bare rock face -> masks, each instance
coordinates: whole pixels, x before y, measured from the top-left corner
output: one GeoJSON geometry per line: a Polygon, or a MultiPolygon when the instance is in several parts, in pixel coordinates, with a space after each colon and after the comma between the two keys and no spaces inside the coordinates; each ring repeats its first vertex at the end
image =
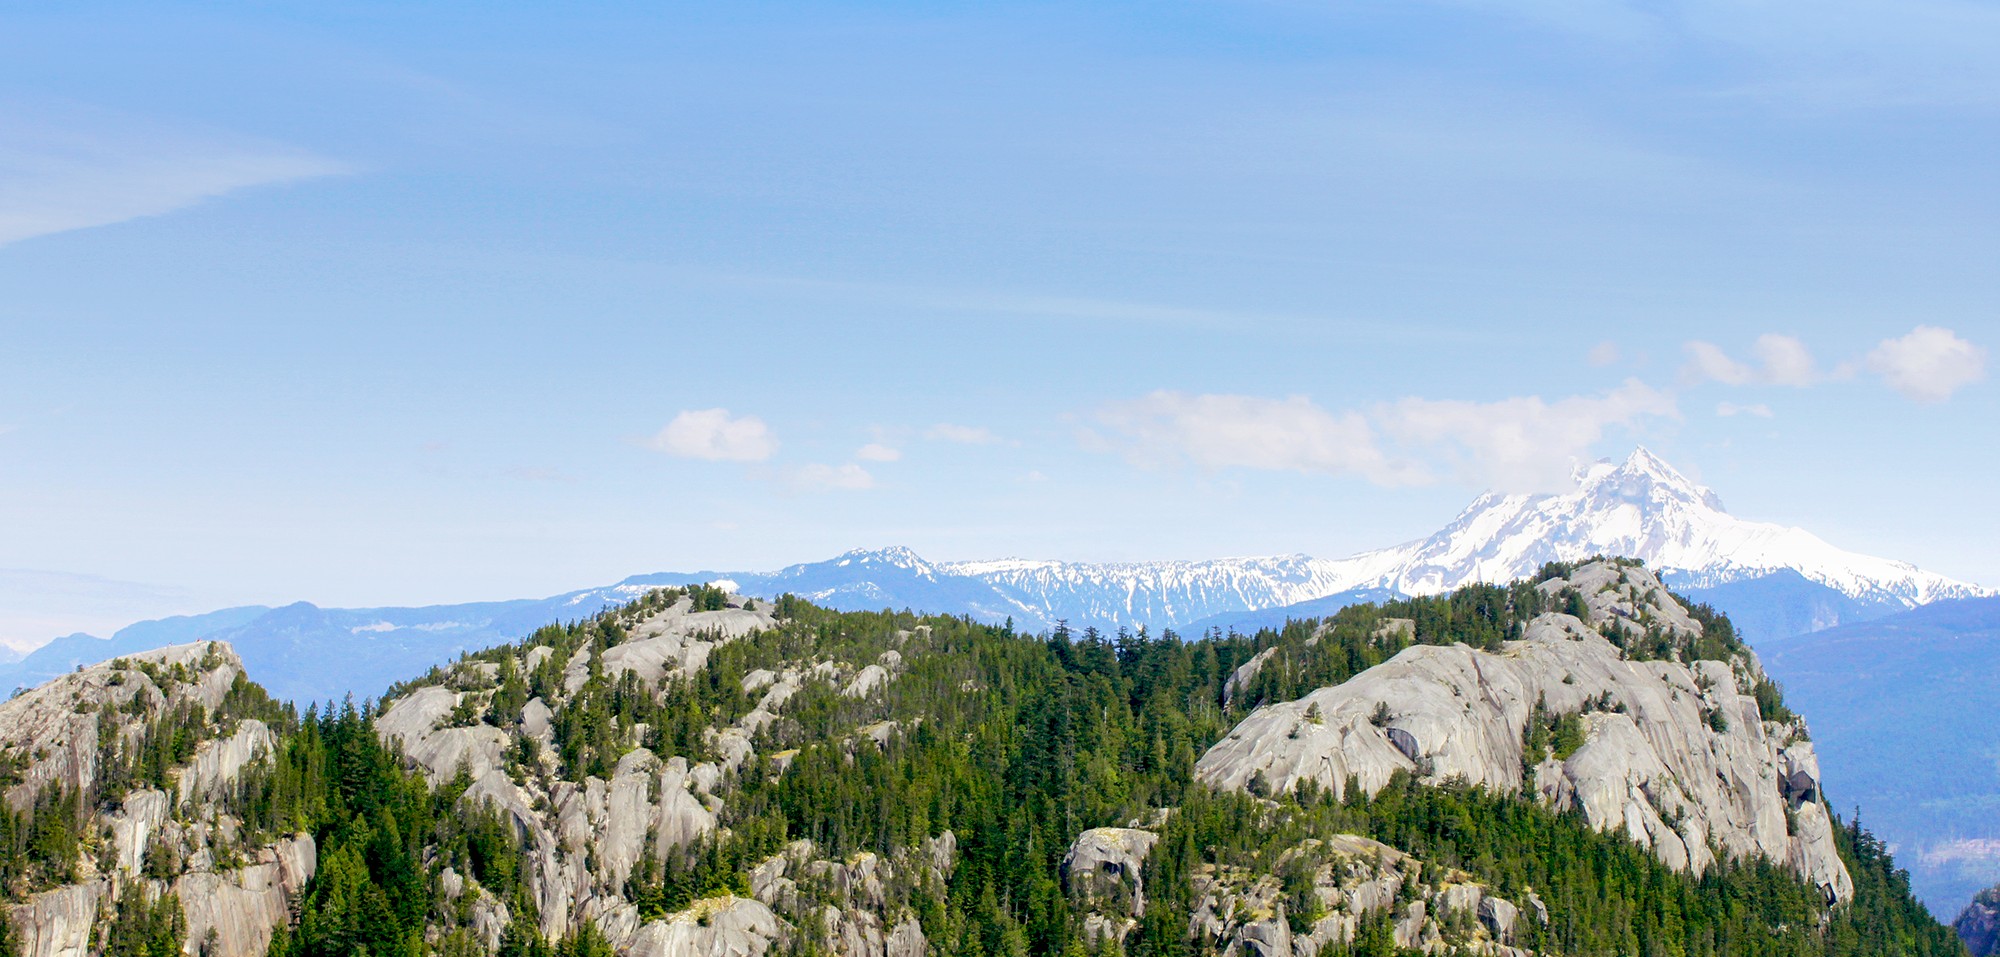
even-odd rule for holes
{"type": "Polygon", "coordinates": [[[1951,924],[1966,948],[1971,957],[1989,957],[2000,952],[2000,888],[1989,888],[1976,896],[1951,924]]]}
{"type": "Polygon", "coordinates": [[[53,781],[67,791],[87,791],[98,781],[99,724],[110,721],[130,745],[143,731],[143,717],[169,712],[190,704],[214,711],[242,671],[242,661],[225,642],[198,642],[164,648],[93,666],[48,682],[0,704],[0,749],[22,760],[22,779],[4,792],[6,800],[18,810],[31,805],[37,792],[53,781]]]}
{"type": "Polygon", "coordinates": [[[1309,957],[1356,940],[1364,921],[1384,912],[1392,915],[1396,945],[1413,950],[1519,957],[1527,955],[1513,946],[1519,908],[1466,875],[1429,866],[1396,849],[1364,837],[1342,834],[1325,840],[1309,839],[1281,854],[1278,869],[1303,869],[1310,877],[1311,894],[1304,900],[1287,898],[1277,875],[1238,867],[1205,867],[1195,878],[1198,903],[1191,921],[1197,947],[1202,951],[1242,957],[1309,957]],[[1307,907],[1310,913],[1292,913],[1295,907],[1307,907]]]}
{"type": "Polygon", "coordinates": [[[212,802],[221,799],[228,787],[239,778],[244,768],[272,753],[277,746],[277,737],[262,721],[247,719],[240,722],[235,733],[224,739],[203,742],[178,781],[178,795],[181,803],[196,799],[212,802]]]}
{"type": "MultiPolygon", "coordinates": [[[[710,729],[710,746],[724,759],[691,766],[686,757],[664,757],[642,746],[626,751],[607,776],[564,781],[549,774],[558,702],[532,698],[514,714],[466,718],[486,711],[500,668],[491,661],[471,661],[456,666],[449,682],[421,687],[391,703],[376,720],[378,735],[395,743],[435,784],[449,781],[464,769],[473,781],[461,801],[487,804],[510,818],[523,839],[527,892],[535,904],[544,936],[556,940],[589,920],[622,954],[763,953],[778,931],[764,932],[769,909],[756,900],[716,899],[664,920],[643,923],[622,890],[641,863],[689,846],[715,831],[722,801],[713,793],[730,773],[754,756],[751,737],[801,685],[801,673],[769,674],[762,704],[736,726],[710,729]],[[540,743],[540,765],[514,768],[518,737],[540,743]]],[[[597,669],[608,676],[631,674],[651,688],[705,669],[711,649],[775,625],[769,604],[699,612],[686,597],[630,622],[625,638],[606,650],[588,642],[562,664],[563,700],[580,690],[597,669]]],[[[495,901],[481,922],[481,935],[493,943],[506,923],[506,910],[495,901]]],[[[552,649],[542,646],[524,651],[516,667],[526,673],[544,664],[552,649]]]]}
{"type": "Polygon", "coordinates": [[[1243,692],[1261,671],[1264,666],[1276,653],[1276,647],[1259,652],[1234,670],[1224,686],[1224,697],[1225,703],[1233,702],[1235,698],[1243,692]]]}
{"type": "Polygon", "coordinates": [[[1802,724],[1765,721],[1749,688],[1763,676],[1753,654],[1744,649],[1730,661],[1632,661],[1603,632],[1636,637],[1650,630],[1687,638],[1700,635],[1700,625],[1642,568],[1599,562],[1541,586],[1552,595],[1574,587],[1589,608],[1589,623],[1567,614],[1543,614],[1529,621],[1521,638],[1492,653],[1463,646],[1416,645],[1340,685],[1256,710],[1198,761],[1197,775],[1212,786],[1279,794],[1308,779],[1338,795],[1351,779],[1373,794],[1400,770],[1432,782],[1455,777],[1502,792],[1531,792],[1556,807],[1579,809],[1595,828],[1622,832],[1674,868],[1701,871],[1713,863],[1712,845],[1732,857],[1756,854],[1788,865],[1835,901],[1852,897],[1852,881],[1835,851],[1830,817],[1818,793],[1819,770],[1802,724]],[[1580,748],[1560,759],[1550,753],[1524,768],[1524,744],[1539,704],[1545,716],[1579,715],[1585,736],[1580,748]]]}
{"type": "MultiPolygon", "coordinates": [[[[224,802],[246,770],[271,756],[277,736],[260,721],[245,718],[230,725],[207,726],[189,761],[175,770],[169,790],[135,787],[89,824],[108,844],[100,855],[79,861],[79,882],[36,893],[9,914],[22,939],[24,957],[80,957],[90,951],[93,929],[118,894],[174,892],[180,901],[190,946],[215,957],[256,957],[265,953],[276,924],[289,918],[292,905],[317,866],[316,848],[310,835],[295,835],[260,847],[241,848],[240,824],[224,802]],[[147,854],[158,846],[180,864],[171,883],[146,877],[147,854]]],[[[56,679],[0,705],[0,747],[25,761],[23,780],[5,794],[19,808],[30,804],[43,786],[91,795],[99,783],[101,746],[130,748],[141,742],[156,719],[184,711],[216,712],[242,675],[242,662],[227,644],[200,641],[116,659],[56,679]]]]}
{"type": "Polygon", "coordinates": [[[10,916],[21,940],[22,954],[26,957],[86,957],[100,902],[109,897],[109,891],[104,882],[93,881],[64,887],[31,895],[26,904],[14,907],[10,916]]]}
{"type": "Polygon", "coordinates": [[[182,875],[173,883],[187,922],[187,940],[197,947],[214,931],[212,954],[255,955],[266,953],[277,924],[289,919],[289,902],[296,900],[316,868],[316,844],[309,834],[301,834],[260,850],[256,863],[228,872],[199,871],[182,875]]]}
{"type": "Polygon", "coordinates": [[[956,837],[948,831],[917,846],[901,848],[888,859],[866,851],[843,861],[823,858],[812,840],[797,840],[752,870],[753,894],[806,939],[800,942],[843,957],[923,957],[928,951],[928,939],[908,899],[920,887],[935,895],[943,893],[956,862],[956,837]]]}
{"type": "Polygon", "coordinates": [[[1145,905],[1142,871],[1144,862],[1159,837],[1153,832],[1139,829],[1103,827],[1084,831],[1072,844],[1062,861],[1062,872],[1068,891],[1089,901],[1102,913],[1137,918],[1143,914],[1145,905]]]}
{"type": "Polygon", "coordinates": [[[709,651],[715,646],[771,627],[775,623],[768,605],[759,610],[737,608],[706,612],[692,611],[690,603],[680,602],[661,613],[650,617],[625,641],[604,652],[601,664],[607,673],[634,672],[649,684],[656,684],[669,674],[691,674],[705,666],[709,651]]]}
{"type": "Polygon", "coordinates": [[[724,897],[697,901],[686,910],[664,919],[649,923],[639,930],[626,951],[627,957],[762,957],[780,937],[780,922],[767,906],[753,899],[724,897]]]}

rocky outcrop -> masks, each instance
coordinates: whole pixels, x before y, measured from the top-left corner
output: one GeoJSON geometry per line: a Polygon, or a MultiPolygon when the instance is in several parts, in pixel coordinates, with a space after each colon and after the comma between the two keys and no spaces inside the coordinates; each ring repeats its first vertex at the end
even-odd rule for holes
{"type": "Polygon", "coordinates": [[[780,937],[780,923],[769,908],[754,899],[722,897],[697,901],[684,911],[647,924],[636,933],[624,953],[629,957],[762,957],[780,937]]]}
{"type": "Polygon", "coordinates": [[[296,899],[317,867],[316,846],[311,835],[301,834],[260,850],[255,863],[228,872],[198,871],[182,875],[173,883],[186,919],[187,940],[197,947],[207,942],[209,955],[261,955],[267,952],[275,928],[290,917],[290,902],[296,899]]]}
{"type": "Polygon", "coordinates": [[[1970,957],[1990,957],[2000,953],[2000,886],[1980,892],[1952,922],[1952,927],[1966,947],[1970,957]]]}
{"type": "Polygon", "coordinates": [[[607,673],[634,672],[649,684],[656,684],[669,674],[690,674],[703,668],[712,647],[771,627],[775,623],[768,605],[759,610],[735,608],[704,612],[692,611],[690,602],[682,601],[646,619],[627,639],[603,653],[602,666],[607,673]]]}
{"type": "Polygon", "coordinates": [[[1373,794],[1400,770],[1430,782],[1456,778],[1498,791],[1531,793],[1559,808],[1577,808],[1596,828],[1624,833],[1672,867],[1700,872],[1714,862],[1711,846],[1732,857],[1756,854],[1788,865],[1834,901],[1851,897],[1852,882],[1835,849],[1831,820],[1818,793],[1818,765],[1801,723],[1765,721],[1750,688],[1763,674],[1747,648],[1725,661],[1633,660],[1606,633],[1627,642],[1662,633],[1689,647],[1701,628],[1646,569],[1600,561],[1539,586],[1554,600],[1575,592],[1582,597],[1589,621],[1556,612],[1532,618],[1520,638],[1491,653],[1466,646],[1417,645],[1341,684],[1256,710],[1199,760],[1196,774],[1211,786],[1278,793],[1310,780],[1338,795],[1352,782],[1373,794]],[[1531,720],[1578,714],[1584,739],[1572,755],[1523,755],[1531,720]]]}
{"type": "Polygon", "coordinates": [[[1261,671],[1267,662],[1276,654],[1278,649],[1274,647],[1260,651],[1234,670],[1224,686],[1224,704],[1232,703],[1245,690],[1261,671]]]}
{"type": "MultiPolygon", "coordinates": [[[[377,719],[377,730],[438,784],[465,772],[472,780],[461,801],[488,804],[511,819],[522,838],[527,892],[535,904],[544,936],[557,940],[588,919],[622,954],[762,953],[777,932],[764,933],[769,910],[760,901],[724,899],[700,902],[681,914],[647,923],[623,894],[628,880],[643,863],[691,846],[716,831],[723,783],[756,753],[750,740],[807,680],[805,671],[767,672],[755,686],[764,692],[758,706],[733,725],[709,729],[707,745],[719,758],[699,763],[636,746],[622,754],[608,774],[568,781],[553,773],[556,713],[598,670],[608,677],[632,676],[653,690],[705,669],[713,649],[775,625],[769,604],[699,611],[684,597],[615,623],[624,637],[607,649],[588,641],[561,664],[563,690],[555,702],[531,697],[515,714],[490,713],[501,669],[494,661],[462,661],[438,683],[415,689],[390,704],[377,719]],[[518,738],[538,742],[540,757],[523,766],[518,738]]],[[[524,650],[514,666],[520,674],[542,667],[553,649],[545,645],[524,650]]],[[[491,928],[493,940],[506,922],[505,910],[494,901],[491,928]]]]}
{"type": "Polygon", "coordinates": [[[1312,957],[1332,946],[1355,942],[1365,921],[1387,912],[1396,946],[1412,950],[1525,957],[1527,952],[1514,947],[1520,908],[1464,874],[1427,865],[1394,848],[1363,837],[1346,834],[1305,841],[1278,857],[1277,869],[1305,872],[1311,890],[1303,899],[1286,896],[1277,876],[1236,868],[1208,866],[1196,879],[1199,902],[1192,921],[1198,947],[1206,951],[1248,957],[1312,957]]]}
{"type": "Polygon", "coordinates": [[[793,841],[783,852],[759,864],[751,874],[753,895],[787,920],[816,947],[843,957],[925,957],[929,941],[910,903],[911,894],[922,887],[934,895],[942,894],[956,865],[956,837],[948,831],[913,847],[901,848],[888,859],[866,851],[843,861],[819,857],[819,849],[809,840],[793,841]]]}
{"type": "Polygon", "coordinates": [[[93,817],[92,828],[105,839],[101,852],[78,860],[78,883],[32,894],[11,909],[11,922],[21,936],[23,957],[81,957],[90,950],[93,930],[121,894],[174,892],[181,906],[190,949],[212,957],[258,957],[266,952],[275,926],[290,917],[291,907],[318,865],[315,843],[309,835],[287,837],[260,847],[242,847],[242,828],[225,803],[246,770],[271,756],[278,742],[270,727],[255,719],[213,723],[213,718],[243,675],[241,661],[226,643],[200,642],[117,659],[57,679],[0,705],[0,748],[26,761],[21,783],[7,790],[6,799],[23,808],[48,785],[112,802],[98,791],[105,755],[137,747],[160,718],[172,717],[202,737],[189,760],[173,772],[167,790],[135,786],[93,817]],[[148,855],[158,849],[179,867],[169,883],[148,868],[148,855]]]}
{"type": "Polygon", "coordinates": [[[1101,827],[1084,831],[1072,844],[1062,860],[1061,869],[1066,888],[1070,894],[1087,902],[1097,920],[1087,929],[1092,936],[1114,936],[1121,942],[1145,910],[1143,864],[1159,836],[1151,831],[1132,828],[1101,827]]]}
{"type": "Polygon", "coordinates": [[[68,886],[31,895],[25,904],[13,907],[9,917],[20,939],[22,957],[86,957],[95,920],[98,916],[100,903],[109,896],[108,882],[94,881],[68,886]]]}
{"type": "Polygon", "coordinates": [[[199,746],[193,759],[180,775],[177,791],[180,802],[195,800],[209,802],[220,800],[246,767],[270,755],[277,745],[276,735],[260,720],[246,719],[239,722],[236,731],[226,738],[204,742],[199,746]]]}
{"type": "MultiPolygon", "coordinates": [[[[1310,839],[1280,853],[1270,867],[1202,866],[1193,878],[1196,904],[1188,928],[1199,952],[1244,957],[1314,957],[1331,947],[1355,942],[1364,921],[1386,912],[1394,918],[1396,944],[1403,948],[1512,957],[1527,955],[1514,947],[1522,909],[1461,873],[1427,866],[1395,848],[1364,837],[1340,833],[1324,840],[1310,839]],[[1303,873],[1311,891],[1303,898],[1287,896],[1279,873],[1303,873]]],[[[1080,834],[1064,858],[1066,889],[1087,906],[1082,930],[1088,940],[1124,942],[1144,908],[1140,877],[1145,859],[1158,838],[1152,831],[1132,828],[1095,828],[1080,834]]]]}
{"type": "Polygon", "coordinates": [[[226,643],[205,641],[167,647],[85,668],[26,691],[0,704],[0,749],[21,767],[20,779],[4,791],[5,799],[18,810],[27,807],[44,787],[52,783],[66,791],[87,792],[98,782],[101,723],[114,723],[116,736],[129,746],[144,732],[145,720],[192,704],[210,712],[218,707],[243,669],[240,659],[226,643]]]}

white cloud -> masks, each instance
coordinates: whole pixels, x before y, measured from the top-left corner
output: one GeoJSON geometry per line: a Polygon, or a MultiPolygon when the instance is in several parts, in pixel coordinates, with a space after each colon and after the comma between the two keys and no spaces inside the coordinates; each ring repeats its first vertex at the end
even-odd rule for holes
{"type": "Polygon", "coordinates": [[[1740,415],[1745,415],[1763,418],[1772,418],[1774,414],[1770,407],[1764,404],[1746,404],[1742,405],[1728,402],[1720,402],[1716,407],[1716,414],[1721,417],[1732,417],[1740,415]]]}
{"type": "Polygon", "coordinates": [[[1882,378],[1887,385],[1910,398],[1922,402],[1942,402],[1960,389],[1985,377],[1986,349],[1958,337],[1952,330],[1931,326],[1918,326],[1905,336],[1880,342],[1866,357],[1867,368],[1882,378]]]}
{"type": "Polygon", "coordinates": [[[1690,341],[1684,347],[1690,359],[1684,374],[1691,380],[1710,380],[1731,385],[1761,384],[1800,387],[1814,385],[1832,376],[1821,373],[1809,349],[1796,337],[1767,333],[1756,338],[1751,350],[1757,361],[1755,366],[1732,358],[1720,346],[1704,341],[1690,341]]]}
{"type": "Polygon", "coordinates": [[[767,460],[777,449],[777,441],[763,421],[755,416],[734,417],[724,408],[682,411],[646,443],[655,450],[680,457],[717,461],[755,462],[767,460]]]}
{"type": "Polygon", "coordinates": [[[1588,459],[1591,447],[1613,427],[1635,429],[1648,418],[1679,417],[1674,397],[1635,380],[1629,380],[1603,395],[1566,397],[1551,402],[1535,395],[1485,402],[1408,398],[1378,406],[1370,413],[1327,411],[1301,395],[1280,400],[1253,396],[1157,391],[1139,399],[1102,405],[1092,418],[1110,436],[1088,429],[1082,435],[1087,445],[1121,453],[1142,468],[1186,463],[1209,469],[1240,468],[1359,476],[1386,487],[1429,482],[1433,469],[1425,461],[1452,468],[1468,480],[1506,491],[1543,491],[1569,488],[1575,467],[1588,459]]]}
{"type": "Polygon", "coordinates": [[[1002,440],[987,428],[946,423],[939,423],[929,428],[924,434],[927,439],[970,445],[986,445],[999,444],[1002,440]]]}
{"type": "Polygon", "coordinates": [[[1589,350],[1587,357],[1589,364],[1595,367],[1605,367],[1616,363],[1621,357],[1621,351],[1616,342],[1610,340],[1606,340],[1598,343],[1589,350]]]}
{"type": "Polygon", "coordinates": [[[1549,402],[1538,396],[1515,397],[1491,402],[1407,398],[1381,408],[1375,417],[1386,433],[1405,444],[1430,448],[1455,461],[1460,473],[1472,480],[1509,492],[1556,491],[1570,487],[1575,466],[1588,459],[1589,449],[1613,426],[1631,428],[1646,418],[1679,416],[1673,397],[1635,380],[1628,380],[1618,388],[1598,396],[1573,396],[1549,402]]]}
{"type": "Polygon", "coordinates": [[[836,466],[814,463],[802,467],[791,474],[791,484],[796,488],[810,490],[863,490],[875,487],[875,479],[866,469],[856,463],[847,463],[836,466]]]}
{"type": "Polygon", "coordinates": [[[1329,413],[1301,395],[1281,400],[1242,395],[1192,394],[1162,390],[1135,400],[1106,404],[1093,415],[1097,422],[1121,437],[1102,444],[1121,449],[1130,461],[1143,466],[1165,466],[1183,460],[1211,470],[1228,467],[1360,475],[1382,484],[1404,484],[1420,478],[1390,463],[1377,444],[1373,429],[1359,412],[1329,413]]]}
{"type": "Polygon", "coordinates": [[[1753,351],[1763,366],[1762,379],[1773,384],[1800,387],[1810,385],[1819,380],[1814,360],[1804,344],[1798,338],[1774,334],[1763,334],[1753,345],[1753,351]]]}
{"type": "Polygon", "coordinates": [[[287,147],[216,135],[193,135],[183,131],[165,130],[124,117],[67,115],[56,121],[10,109],[0,116],[0,245],[40,236],[167,213],[246,188],[351,172],[348,165],[287,147]]]}
{"type": "Polygon", "coordinates": [[[1748,366],[1731,358],[1719,346],[1703,341],[1690,341],[1684,346],[1690,360],[1687,370],[1692,377],[1698,379],[1709,379],[1727,384],[1738,385],[1750,382],[1754,371],[1748,366]]]}
{"type": "Polygon", "coordinates": [[[880,442],[873,442],[863,446],[855,452],[854,458],[861,461],[890,462],[899,460],[902,456],[901,450],[880,442]]]}

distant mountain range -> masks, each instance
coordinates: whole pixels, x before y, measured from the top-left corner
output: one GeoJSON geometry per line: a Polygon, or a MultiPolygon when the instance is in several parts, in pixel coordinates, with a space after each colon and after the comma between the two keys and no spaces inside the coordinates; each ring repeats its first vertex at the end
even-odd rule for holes
{"type": "Polygon", "coordinates": [[[904,547],[864,550],[768,572],[710,570],[635,576],[615,585],[538,599],[409,608],[326,609],[303,603],[278,608],[250,607],[135,624],[106,639],[72,634],[0,669],[0,684],[31,685],[84,664],[175,642],[212,638],[231,641],[274,694],[300,700],[378,694],[388,683],[466,651],[513,639],[541,624],[584,616],[657,586],[724,581],[740,593],[769,598],[788,592],[843,611],[891,608],[970,615],[993,623],[1011,618],[1023,630],[1045,630],[1065,621],[1072,629],[1250,629],[1296,617],[1318,617],[1355,602],[1447,591],[1475,581],[1505,581],[1532,574],[1545,562],[1607,554],[1641,558],[1684,594],[1728,611],[1753,643],[1900,612],[1932,601],[1990,596],[1991,591],[1894,561],[1843,551],[1800,529],[1737,519],[1724,511],[1718,498],[1642,448],[1620,463],[1600,462],[1580,472],[1575,490],[1551,495],[1482,495],[1436,535],[1335,561],[1304,556],[1114,563],[1023,560],[931,562],[904,547]]]}
{"type": "Polygon", "coordinates": [[[1767,643],[1760,655],[1768,673],[1783,684],[1788,704],[1810,719],[1831,804],[1844,815],[1858,806],[1864,825],[1892,844],[1899,862],[1911,871],[1913,891],[1939,916],[1949,917],[1977,892],[2000,880],[2000,722],[2000,597],[1939,602],[1896,615],[1767,643]]]}

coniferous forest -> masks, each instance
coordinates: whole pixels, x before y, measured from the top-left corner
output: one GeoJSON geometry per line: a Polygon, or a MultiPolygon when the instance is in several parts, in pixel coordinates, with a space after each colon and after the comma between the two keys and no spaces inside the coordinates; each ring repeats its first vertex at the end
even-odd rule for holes
{"type": "MultiPolygon", "coordinates": [[[[710,756],[713,734],[757,706],[745,677],[789,661],[869,661],[898,648],[904,673],[866,697],[809,682],[756,737],[756,755],[735,772],[717,829],[703,840],[639,863],[620,891],[645,921],[677,913],[707,897],[750,894],[752,869],[801,838],[827,858],[886,857],[950,831],[959,857],[947,880],[898,885],[936,957],[1121,954],[1125,957],[1194,957],[1205,945],[1191,932],[1197,875],[1231,869],[1289,877],[1301,841],[1338,834],[1362,835],[1508,894],[1531,894],[1546,905],[1547,919],[1522,921],[1518,947],[1573,956],[1957,955],[1962,945],[1915,901],[1885,847],[1853,821],[1839,828],[1840,851],[1857,885],[1853,901],[1829,908],[1816,890],[1769,860],[1734,860],[1698,876],[1674,872],[1632,842],[1517,796],[1399,777],[1373,797],[1349,787],[1344,801],[1309,787],[1283,794],[1214,793],[1194,779],[1195,760],[1255,706],[1340,682],[1418,642],[1496,647],[1555,600],[1519,584],[1347,609],[1332,617],[1248,636],[1075,632],[1030,635],[964,618],[829,611],[788,596],[776,603],[777,627],[715,646],[701,669],[651,687],[630,674],[566,667],[584,650],[614,648],[649,610],[686,600],[695,610],[727,606],[716,589],[659,590],[628,606],[475,655],[390,690],[385,705],[424,688],[484,675],[486,692],[463,696],[448,721],[509,732],[508,773],[577,782],[605,776],[636,748],[698,761],[710,756]],[[1161,837],[1144,865],[1145,908],[1123,943],[1085,935],[1085,904],[1064,889],[1061,861],[1076,836],[1090,827],[1151,826],[1161,837]],[[530,698],[555,702],[549,754],[511,718],[530,698]],[[1277,648],[1271,664],[1234,689],[1229,677],[1255,653],[1277,648]],[[856,746],[854,728],[895,726],[876,746],[856,746]],[[1390,617],[1416,622],[1408,631],[1378,627],[1390,617]]],[[[225,712],[155,716],[139,753],[108,755],[115,771],[94,794],[49,793],[28,811],[0,814],[0,873],[12,898],[65,881],[92,839],[59,828],[83,809],[114,804],[126,782],[163,778],[178,753],[252,715],[279,732],[277,754],[246,771],[228,799],[249,847],[270,836],[306,831],[317,840],[319,866],[268,948],[272,956],[484,954],[466,897],[444,892],[447,872],[505,902],[511,918],[497,946],[503,957],[582,957],[613,952],[588,921],[554,940],[540,934],[521,831],[493,806],[469,798],[467,773],[433,786],[376,733],[380,705],[347,703],[298,712],[242,682],[225,712]]],[[[165,955],[187,946],[170,899],[127,895],[100,934],[103,954],[165,955]]],[[[1324,957],[1398,954],[1385,911],[1324,957]]],[[[1318,916],[1311,894],[1289,889],[1287,916],[1302,929],[1318,916]]],[[[1697,608],[1716,647],[1735,647],[1726,619],[1697,608]]],[[[798,954],[824,953],[824,942],[798,932],[784,946],[798,954]]],[[[1634,642],[1633,656],[1703,653],[1634,642]]],[[[1755,689],[1768,713],[1783,708],[1776,686],[1755,689]]],[[[147,861],[165,878],[174,861],[147,861]]]]}

